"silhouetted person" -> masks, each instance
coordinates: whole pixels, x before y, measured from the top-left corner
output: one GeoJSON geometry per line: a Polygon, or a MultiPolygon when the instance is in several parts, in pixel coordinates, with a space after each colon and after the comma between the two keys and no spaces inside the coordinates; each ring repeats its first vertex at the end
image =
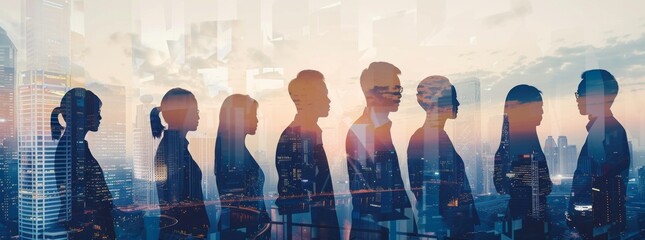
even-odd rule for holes
{"type": "MultiPolygon", "coordinates": [[[[384,62],[373,62],[362,73],[360,79],[361,87],[366,99],[367,105],[363,113],[351,126],[346,139],[346,149],[349,179],[353,205],[351,238],[360,239],[388,238],[388,228],[379,226],[378,221],[390,221],[390,228],[395,226],[394,220],[406,219],[404,212],[405,208],[410,208],[410,203],[403,185],[397,153],[392,142],[391,131],[392,123],[388,117],[390,113],[398,111],[402,90],[399,78],[400,70],[392,64],[384,62]]],[[[389,229],[394,234],[397,229],[389,229]]]]}
{"type": "Polygon", "coordinates": [[[610,108],[618,92],[618,84],[614,77],[607,70],[597,69],[584,72],[576,93],[577,103],[581,115],[588,115],[589,122],[586,126],[588,135],[580,153],[573,179],[567,219],[570,226],[578,230],[582,237],[588,239],[595,238],[612,238],[625,229],[626,223],[626,191],[630,161],[628,142],[624,128],[614,117],[610,108]]]}
{"type": "Polygon", "coordinates": [[[327,95],[328,91],[321,73],[314,70],[304,70],[299,73],[295,79],[290,82],[288,89],[291,97],[297,108],[297,113],[293,121],[282,133],[276,150],[276,167],[279,175],[278,188],[279,197],[276,201],[280,215],[290,214],[305,213],[309,219],[304,219],[316,226],[324,226],[320,228],[313,227],[317,232],[315,239],[340,239],[340,235],[335,205],[333,188],[329,165],[322,140],[322,130],[317,123],[319,118],[328,116],[330,105],[330,100],[327,95]]]}
{"type": "Polygon", "coordinates": [[[115,239],[115,234],[112,213],[114,207],[111,194],[106,183],[103,172],[101,167],[90,151],[85,137],[89,131],[97,132],[101,121],[100,109],[103,102],[92,92],[82,88],[75,88],[68,91],[63,97],[59,106],[54,109],[51,114],[51,124],[52,138],[59,141],[56,151],[55,162],[57,171],[66,169],[66,166],[71,166],[71,176],[66,172],[56,172],[56,180],[61,192],[61,204],[67,201],[71,202],[71,208],[61,208],[60,216],[67,221],[63,226],[68,233],[69,239],[115,239]],[[62,127],[58,120],[60,114],[63,118],[67,127],[62,127]]]}
{"type": "Polygon", "coordinates": [[[408,166],[411,188],[417,200],[418,218],[421,233],[437,232],[439,236],[446,236],[446,230],[450,231],[449,236],[454,239],[464,239],[472,236],[474,225],[479,224],[479,218],[475,206],[468,179],[466,175],[464,162],[455,149],[444,128],[447,119],[456,119],[459,104],[454,86],[444,76],[430,76],[421,81],[417,88],[417,101],[426,113],[426,119],[422,127],[415,131],[410,140],[408,148],[408,166]]]}
{"type": "Polygon", "coordinates": [[[209,229],[209,219],[206,211],[201,187],[202,175],[201,170],[191,155],[188,149],[189,142],[186,138],[187,132],[196,130],[199,122],[199,112],[197,102],[194,96],[190,91],[179,88],[173,88],[164,95],[160,106],[152,109],[150,115],[152,134],[156,139],[162,136],[155,157],[155,176],[161,214],[160,225],[160,239],[186,239],[205,238],[209,229]],[[167,129],[162,125],[159,113],[161,114],[168,125],[167,129]]]}
{"type": "Polygon", "coordinates": [[[258,105],[257,101],[246,95],[234,94],[225,99],[220,110],[219,123],[215,148],[215,175],[222,208],[219,226],[223,239],[245,239],[255,237],[270,220],[264,202],[263,189],[265,178],[264,173],[246,147],[245,140],[247,135],[255,135],[258,123],[257,113],[258,105]]]}
{"type": "Polygon", "coordinates": [[[550,194],[552,185],[545,155],[542,150],[536,130],[536,127],[540,125],[543,113],[543,105],[541,93],[537,88],[527,85],[519,85],[512,88],[507,95],[504,110],[504,117],[500,145],[495,155],[494,172],[494,183],[498,193],[510,195],[506,216],[506,224],[510,224],[517,219],[521,219],[521,228],[513,233],[503,233],[515,238],[526,239],[543,239],[548,238],[548,222],[546,197],[550,194]]]}

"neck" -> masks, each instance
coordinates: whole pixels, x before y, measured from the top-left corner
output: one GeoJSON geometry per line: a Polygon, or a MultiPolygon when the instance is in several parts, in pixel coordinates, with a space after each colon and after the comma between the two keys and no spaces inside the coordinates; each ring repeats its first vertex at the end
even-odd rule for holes
{"type": "Polygon", "coordinates": [[[221,128],[218,134],[222,139],[226,140],[225,142],[238,146],[243,146],[245,145],[245,141],[247,134],[236,134],[233,132],[227,130],[223,130],[221,128]]]}
{"type": "Polygon", "coordinates": [[[426,112],[426,118],[424,123],[424,127],[425,126],[436,128],[444,129],[447,118],[442,117],[438,117],[438,114],[433,112],[426,112]]]}
{"type": "Polygon", "coordinates": [[[188,131],[186,130],[175,128],[171,128],[169,127],[167,131],[172,131],[177,133],[179,137],[184,138],[186,138],[187,134],[188,131]]]}
{"type": "Polygon", "coordinates": [[[78,137],[82,140],[85,140],[85,138],[88,132],[87,130],[81,130],[83,131],[78,131],[79,134],[75,134],[71,131],[65,131],[62,136],[63,138],[67,136],[68,137],[78,137]]]}
{"type": "Polygon", "coordinates": [[[603,112],[595,113],[591,113],[588,115],[588,119],[591,120],[600,117],[604,117],[613,116],[613,112],[608,108],[606,110],[605,108],[603,112]]]}
{"type": "Polygon", "coordinates": [[[512,135],[524,135],[522,136],[537,135],[536,126],[530,126],[528,127],[521,123],[515,124],[511,123],[509,123],[509,134],[512,135]]]}
{"type": "Polygon", "coordinates": [[[297,113],[295,117],[294,118],[294,122],[296,122],[300,123],[304,125],[317,125],[317,124],[319,117],[314,115],[315,114],[309,114],[297,113]]]}
{"type": "Polygon", "coordinates": [[[390,111],[384,111],[381,109],[377,107],[373,106],[368,106],[367,109],[369,115],[375,125],[378,126],[385,124],[385,123],[390,122],[389,115],[390,111]]]}
{"type": "Polygon", "coordinates": [[[536,146],[539,150],[539,142],[536,130],[536,127],[526,127],[510,124],[509,125],[509,133],[510,143],[512,146],[511,148],[523,153],[526,153],[532,150],[535,150],[536,146]]]}

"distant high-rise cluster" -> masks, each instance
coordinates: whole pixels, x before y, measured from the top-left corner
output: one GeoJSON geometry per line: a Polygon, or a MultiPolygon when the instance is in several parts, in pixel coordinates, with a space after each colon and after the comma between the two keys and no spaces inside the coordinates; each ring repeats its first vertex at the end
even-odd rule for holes
{"type": "Polygon", "coordinates": [[[577,145],[568,145],[568,138],[565,136],[559,136],[557,140],[557,144],[552,136],[548,136],[545,141],[544,148],[544,153],[546,157],[548,165],[551,170],[550,174],[553,176],[562,175],[567,176],[571,175],[575,171],[577,162],[577,145]]]}

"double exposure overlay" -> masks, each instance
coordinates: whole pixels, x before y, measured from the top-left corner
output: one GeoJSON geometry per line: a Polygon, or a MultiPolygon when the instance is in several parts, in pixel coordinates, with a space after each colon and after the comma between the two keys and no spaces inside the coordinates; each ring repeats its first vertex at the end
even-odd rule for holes
{"type": "Polygon", "coordinates": [[[645,239],[645,110],[645,30],[644,3],[633,1],[545,1],[399,0],[2,0],[0,4],[0,239],[51,240],[245,239],[324,240],[347,239],[480,239],[487,240],[534,239],[645,239]]]}

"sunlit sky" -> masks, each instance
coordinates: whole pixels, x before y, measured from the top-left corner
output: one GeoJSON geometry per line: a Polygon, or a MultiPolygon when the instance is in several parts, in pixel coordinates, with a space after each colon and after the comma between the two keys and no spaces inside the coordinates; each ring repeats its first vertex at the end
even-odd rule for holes
{"type": "MultiPolygon", "coordinates": [[[[210,95],[200,68],[228,67],[228,79],[214,79],[227,84],[231,93],[247,93],[260,102],[261,126],[257,136],[249,137],[249,145],[253,152],[259,148],[267,153],[266,165],[272,163],[279,134],[293,118],[295,111],[285,86],[302,69],[317,69],[325,75],[332,104],[330,117],[320,120],[328,155],[332,161],[343,161],[345,136],[348,127],[362,111],[364,103],[358,80],[361,70],[374,61],[389,61],[402,70],[401,78],[404,88],[401,111],[392,114],[394,141],[403,159],[410,135],[423,123],[424,113],[416,103],[415,90],[419,81],[429,75],[445,75],[454,83],[474,78],[481,80],[481,117],[482,141],[497,147],[499,139],[504,98],[509,89],[518,84],[531,84],[542,90],[544,98],[544,119],[538,131],[542,143],[549,136],[565,135],[579,149],[584,144],[586,117],[578,114],[574,94],[582,72],[587,69],[604,68],[616,75],[621,88],[613,108],[616,116],[624,125],[636,150],[645,149],[645,116],[640,105],[645,99],[645,28],[644,1],[522,1],[372,0],[331,1],[327,0],[185,0],[127,0],[93,1],[71,0],[73,7],[71,28],[81,39],[71,45],[72,61],[85,69],[74,78],[77,85],[94,83],[124,86],[128,93],[127,122],[134,123],[134,108],[142,94],[153,94],[156,105],[165,91],[176,86],[188,88],[197,95],[203,116],[197,133],[215,135],[217,110],[223,98],[210,95]],[[283,68],[284,88],[257,92],[247,92],[244,70],[258,67],[283,68]],[[198,23],[237,20],[242,38],[233,37],[232,50],[218,63],[216,55],[222,53],[220,39],[208,31],[194,31],[198,23]]],[[[0,9],[0,24],[23,51],[21,0],[3,0],[0,9]]],[[[20,64],[28,60],[21,54],[20,64]]]]}

